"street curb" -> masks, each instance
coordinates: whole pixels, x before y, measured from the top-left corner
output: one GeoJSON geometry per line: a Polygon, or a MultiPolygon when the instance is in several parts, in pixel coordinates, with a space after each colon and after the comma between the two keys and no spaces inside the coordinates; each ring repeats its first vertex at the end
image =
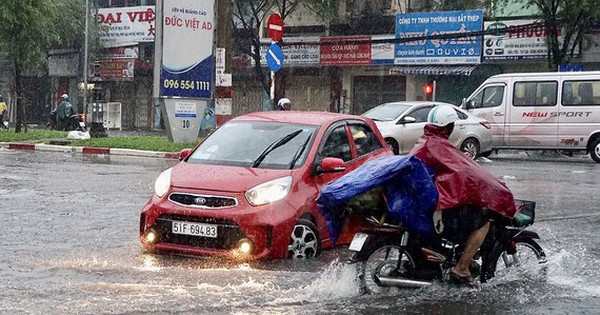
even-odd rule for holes
{"type": "Polygon", "coordinates": [[[170,159],[178,159],[179,154],[175,152],[169,152],[151,151],[130,149],[114,148],[106,148],[59,145],[39,144],[8,142],[0,142],[0,148],[19,150],[54,152],[74,153],[110,155],[121,156],[144,157],[170,159]]]}

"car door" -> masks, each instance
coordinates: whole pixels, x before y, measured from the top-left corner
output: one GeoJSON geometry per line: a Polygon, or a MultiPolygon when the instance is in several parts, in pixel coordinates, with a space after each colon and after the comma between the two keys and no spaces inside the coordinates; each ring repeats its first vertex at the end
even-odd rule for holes
{"type": "Polygon", "coordinates": [[[333,172],[316,174],[316,181],[318,188],[342,176],[357,167],[356,161],[354,161],[355,153],[350,140],[350,133],[347,121],[340,121],[330,126],[326,131],[319,145],[317,156],[315,160],[315,168],[319,165],[322,160],[327,157],[342,159],[345,163],[345,171],[341,172],[333,172]]]}
{"type": "Polygon", "coordinates": [[[467,109],[469,113],[476,117],[487,120],[491,124],[492,140],[492,147],[498,148],[501,147],[506,147],[508,144],[508,131],[506,127],[506,104],[508,103],[507,82],[498,82],[496,83],[491,83],[484,86],[469,99],[467,103],[467,109]]]}
{"type": "Polygon", "coordinates": [[[507,124],[509,132],[509,137],[508,141],[511,148],[556,148],[558,145],[558,81],[549,77],[544,79],[518,78],[513,82],[512,104],[509,109],[507,124]]]}
{"type": "Polygon", "coordinates": [[[403,116],[398,120],[398,124],[401,125],[401,133],[400,131],[401,140],[399,144],[399,148],[400,154],[406,154],[410,152],[416,143],[419,138],[423,135],[425,125],[427,124],[427,118],[429,113],[433,107],[433,105],[427,105],[425,106],[420,106],[416,108],[410,110],[403,116]],[[411,117],[415,119],[414,122],[405,122],[406,117],[411,117]]]}

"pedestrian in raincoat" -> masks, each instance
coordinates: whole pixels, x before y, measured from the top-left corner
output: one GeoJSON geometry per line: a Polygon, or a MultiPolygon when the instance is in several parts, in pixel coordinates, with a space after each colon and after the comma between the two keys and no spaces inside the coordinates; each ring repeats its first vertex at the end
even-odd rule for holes
{"type": "Polygon", "coordinates": [[[2,128],[7,129],[8,129],[7,123],[6,125],[5,122],[8,122],[8,107],[5,101],[4,100],[2,95],[0,95],[0,124],[2,128]]]}
{"type": "Polygon", "coordinates": [[[439,194],[436,210],[434,214],[434,225],[438,233],[453,241],[464,245],[464,250],[460,260],[451,272],[453,277],[460,282],[473,286],[475,284],[469,268],[472,259],[483,242],[489,230],[491,210],[506,216],[513,217],[516,213],[515,201],[512,194],[506,186],[484,168],[460,151],[448,140],[454,128],[454,124],[459,118],[454,108],[444,105],[435,107],[430,111],[423,135],[409,154],[418,158],[423,162],[433,168],[435,172],[435,184],[439,194]]]}
{"type": "Polygon", "coordinates": [[[70,117],[76,114],[75,110],[71,103],[69,103],[68,98],[69,98],[67,94],[64,94],[61,96],[62,100],[57,108],[56,115],[58,121],[58,125],[60,130],[67,130],[70,128],[69,123],[70,125],[70,117]]]}

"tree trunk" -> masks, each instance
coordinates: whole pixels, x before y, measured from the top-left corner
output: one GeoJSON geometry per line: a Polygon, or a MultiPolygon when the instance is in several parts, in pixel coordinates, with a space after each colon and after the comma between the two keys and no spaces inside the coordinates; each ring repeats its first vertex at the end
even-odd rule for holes
{"type": "Polygon", "coordinates": [[[16,98],[16,109],[15,132],[21,132],[23,121],[23,113],[24,115],[23,106],[23,90],[21,74],[21,65],[16,61],[14,62],[15,68],[15,76],[16,98]]]}

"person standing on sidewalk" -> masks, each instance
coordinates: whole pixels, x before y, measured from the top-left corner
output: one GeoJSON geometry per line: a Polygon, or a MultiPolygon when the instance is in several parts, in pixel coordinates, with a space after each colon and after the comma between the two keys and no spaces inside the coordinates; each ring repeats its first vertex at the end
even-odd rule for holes
{"type": "Polygon", "coordinates": [[[71,116],[76,114],[75,110],[68,100],[68,95],[66,94],[61,95],[62,100],[57,108],[56,114],[59,130],[67,130],[72,126],[69,126],[71,116]]]}
{"type": "Polygon", "coordinates": [[[0,122],[1,128],[8,129],[8,107],[2,95],[0,93],[0,122]]]}

